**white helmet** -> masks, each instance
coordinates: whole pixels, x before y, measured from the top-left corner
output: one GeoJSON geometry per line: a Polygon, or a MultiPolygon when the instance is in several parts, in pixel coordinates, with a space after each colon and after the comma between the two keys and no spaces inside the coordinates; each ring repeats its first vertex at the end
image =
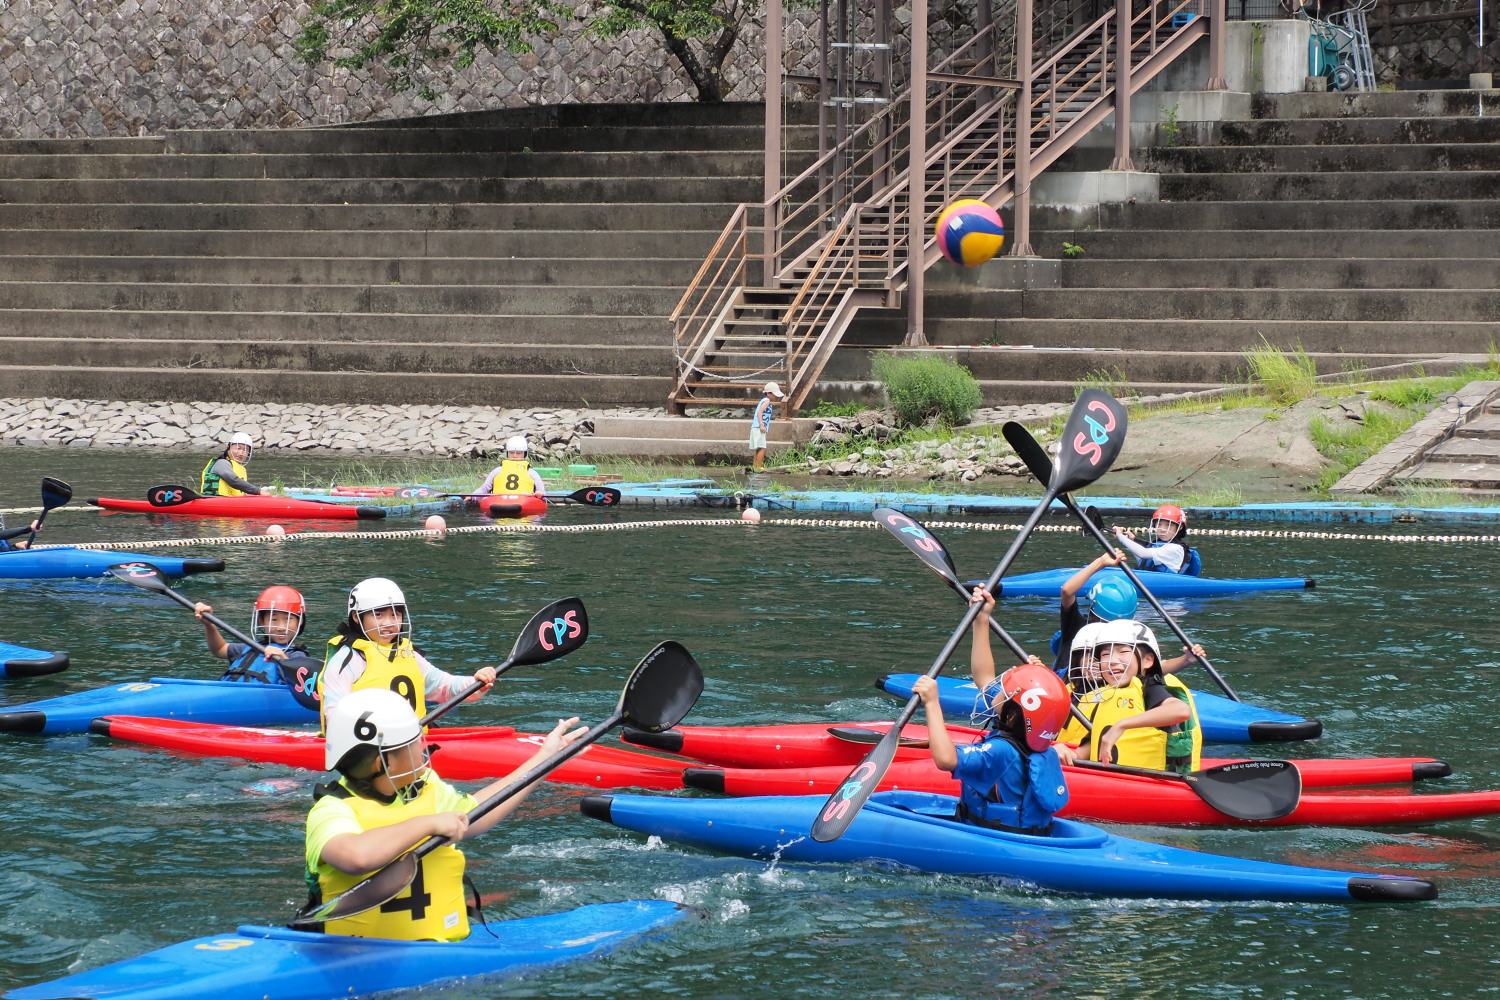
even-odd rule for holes
{"type": "Polygon", "coordinates": [[[1097,650],[1105,647],[1126,646],[1138,652],[1140,647],[1146,647],[1156,655],[1156,662],[1160,664],[1160,654],[1154,634],[1150,628],[1139,622],[1129,619],[1119,619],[1095,624],[1097,629],[1091,636],[1083,662],[1083,677],[1087,685],[1099,685],[1105,691],[1121,682],[1120,678],[1107,677],[1097,650]]]}
{"type": "MultiPolygon", "coordinates": [[[[347,770],[358,766],[359,760],[369,760],[401,749],[424,739],[420,721],[410,704],[394,691],[382,688],[368,688],[355,691],[338,701],[326,715],[325,768],[347,774],[347,770]]],[[[386,763],[386,773],[398,787],[402,787],[399,780],[426,769],[425,752],[417,772],[392,773],[386,763]]]]}
{"type": "Polygon", "coordinates": [[[1082,627],[1075,634],[1070,647],[1068,664],[1067,681],[1080,690],[1091,690],[1099,684],[1098,672],[1093,668],[1092,651],[1099,642],[1098,638],[1100,631],[1107,623],[1103,622],[1090,622],[1082,627]]]}
{"type": "Polygon", "coordinates": [[[369,578],[355,585],[349,593],[348,608],[350,619],[356,625],[361,625],[358,616],[363,613],[388,608],[397,608],[401,617],[401,634],[397,638],[409,638],[411,633],[411,621],[404,594],[399,586],[387,578],[369,578]]]}
{"type": "Polygon", "coordinates": [[[252,437],[249,433],[241,431],[231,435],[228,444],[229,446],[238,445],[245,445],[249,450],[250,454],[247,454],[247,461],[254,449],[254,442],[252,437]]]}
{"type": "Polygon", "coordinates": [[[505,444],[505,450],[507,453],[512,452],[520,452],[525,453],[529,452],[529,446],[527,440],[524,436],[517,435],[509,438],[505,444]]]}

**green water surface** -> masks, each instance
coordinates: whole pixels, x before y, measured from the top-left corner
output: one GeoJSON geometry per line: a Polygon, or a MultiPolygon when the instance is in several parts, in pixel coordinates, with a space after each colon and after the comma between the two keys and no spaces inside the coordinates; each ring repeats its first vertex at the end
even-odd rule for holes
{"type": "MultiPolygon", "coordinates": [[[[577,788],[548,784],[494,832],[465,846],[490,919],[551,912],[590,902],[646,897],[690,902],[703,918],[609,958],[515,980],[445,989],[443,998],[665,995],[696,998],[1025,996],[1070,998],[1471,997],[1500,992],[1495,904],[1500,898],[1500,820],[1381,830],[1117,828],[1117,832],[1187,847],[1282,862],[1419,874],[1439,884],[1438,902],[1405,906],[1237,904],[1070,898],[972,879],[845,867],[774,866],[680,848],[580,817],[577,788]]],[[[718,725],[892,719],[898,707],[871,686],[880,673],[926,669],[962,612],[956,598],[895,541],[879,531],[761,525],[511,535],[477,534],[430,540],[340,540],[162,550],[174,555],[225,558],[225,573],[184,579],[178,588],[246,626],[253,595],[271,583],[295,584],[308,596],[313,640],[331,635],[350,585],[369,575],[391,576],[407,590],[419,644],[437,664],[464,673],[502,658],[526,618],[552,599],[578,593],[588,604],[595,634],[583,651],[562,662],[513,670],[484,702],[455,713],[454,722],[546,730],[559,715],[605,716],[635,661],[663,638],[680,639],[705,667],[708,688],[688,722],[718,725]]],[[[282,767],[187,757],[86,736],[0,739],[4,805],[0,836],[0,986],[36,983],[242,923],[281,923],[302,900],[302,823],[315,775],[282,767]]],[[[1211,576],[1316,576],[1318,589],[1179,603],[1184,624],[1248,701],[1324,720],[1327,733],[1318,743],[1254,749],[1261,756],[1438,756],[1457,770],[1424,792],[1500,788],[1500,738],[1487,716],[1496,683],[1495,546],[1217,537],[1199,545],[1211,576]]],[[[162,598],[113,581],[0,581],[0,639],[71,653],[72,668],[54,677],[0,682],[5,706],[151,675],[217,677],[191,614],[162,598]]],[[[41,474],[72,480],[78,495],[141,496],[150,484],[188,480],[202,461],[152,453],[0,450],[0,507],[34,506],[41,474]]],[[[68,510],[51,515],[44,540],[138,540],[235,533],[255,526],[68,510]]],[[[1008,532],[942,530],[962,574],[986,576],[1013,537],[1008,532]]],[[[1094,554],[1079,534],[1037,534],[1016,563],[1017,572],[1082,563],[1094,554]]],[[[1000,619],[1029,647],[1042,648],[1055,627],[1053,605],[1036,601],[1003,604],[1000,619]]],[[[683,514],[555,508],[546,524],[581,525],[659,520],[683,514]]],[[[256,458],[256,473],[274,473],[276,458],[256,458]]]]}

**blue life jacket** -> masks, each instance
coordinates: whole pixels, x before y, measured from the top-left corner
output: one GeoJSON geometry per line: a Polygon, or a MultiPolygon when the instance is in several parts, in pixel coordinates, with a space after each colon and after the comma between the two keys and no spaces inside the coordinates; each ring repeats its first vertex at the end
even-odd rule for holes
{"type": "MultiPolygon", "coordinates": [[[[1169,542],[1158,539],[1153,542],[1149,548],[1154,548],[1172,544],[1182,545],[1185,552],[1185,558],[1182,568],[1176,572],[1180,575],[1197,576],[1201,573],[1202,564],[1197,550],[1177,542],[1169,542]]],[[[1153,571],[1170,573],[1174,572],[1166,565],[1151,559],[1141,561],[1139,568],[1153,571]]]]}

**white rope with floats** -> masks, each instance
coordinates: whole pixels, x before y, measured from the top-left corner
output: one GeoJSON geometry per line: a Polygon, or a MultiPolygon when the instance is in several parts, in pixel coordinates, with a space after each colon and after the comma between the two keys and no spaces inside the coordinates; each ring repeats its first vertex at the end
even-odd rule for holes
{"type": "MultiPolygon", "coordinates": [[[[76,543],[66,547],[97,550],[135,550],[200,546],[262,544],[330,539],[363,540],[439,539],[447,535],[488,534],[574,533],[710,526],[834,528],[839,529],[873,529],[881,526],[873,520],[846,519],[782,518],[745,521],[735,517],[654,520],[575,525],[545,525],[526,522],[393,531],[312,531],[270,535],[266,534],[145,540],[141,541],[76,543]]],[[[1377,541],[1404,543],[1500,543],[1500,535],[1392,535],[1271,529],[1194,529],[1193,537],[1220,537],[1377,541]]],[[[1021,530],[1022,524],[949,521],[924,522],[930,528],[992,532],[1021,530]]],[[[1072,525],[1037,525],[1033,530],[1040,533],[1078,533],[1081,529],[1072,525]]],[[[36,550],[65,546],[37,544],[36,550]]]]}

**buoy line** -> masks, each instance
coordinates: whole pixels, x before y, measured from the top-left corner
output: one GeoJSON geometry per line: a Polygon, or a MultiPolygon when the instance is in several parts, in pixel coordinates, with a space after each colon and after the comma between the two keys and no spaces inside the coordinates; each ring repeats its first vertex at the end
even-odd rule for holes
{"type": "MultiPolygon", "coordinates": [[[[391,531],[310,531],[271,536],[266,534],[111,542],[87,542],[63,544],[37,544],[35,550],[59,547],[99,550],[132,550],[200,546],[292,543],[332,539],[360,540],[441,539],[447,535],[486,534],[578,533],[690,527],[784,527],[850,529],[872,529],[880,527],[877,521],[862,519],[772,518],[750,523],[735,517],[656,520],[573,525],[546,525],[527,522],[391,531]]],[[[1193,529],[1194,538],[1215,537],[1378,541],[1402,543],[1500,543],[1500,535],[1406,535],[1360,534],[1273,529],[1193,529]]],[[[985,522],[933,521],[924,523],[931,528],[993,532],[1016,532],[1024,526],[1017,523],[998,524],[985,522]]],[[[1077,525],[1038,525],[1033,529],[1039,533],[1080,533],[1077,525]]]]}

